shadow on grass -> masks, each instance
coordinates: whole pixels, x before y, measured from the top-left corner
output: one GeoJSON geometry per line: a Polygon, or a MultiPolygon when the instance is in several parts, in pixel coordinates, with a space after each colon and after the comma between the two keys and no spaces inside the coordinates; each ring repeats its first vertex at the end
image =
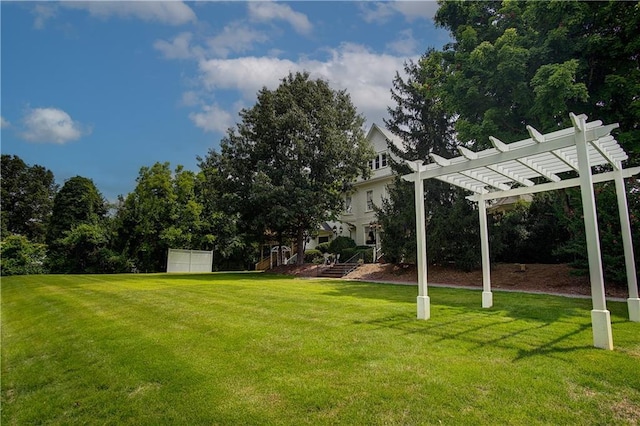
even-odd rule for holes
{"type": "MultiPolygon", "coordinates": [[[[405,313],[366,321],[356,321],[357,324],[364,324],[378,328],[392,328],[408,334],[420,334],[430,337],[429,344],[458,340],[477,348],[496,347],[516,351],[513,362],[535,356],[555,356],[564,353],[593,349],[590,314],[591,300],[549,295],[509,292],[495,292],[493,308],[481,308],[481,293],[476,290],[445,288],[430,288],[429,295],[431,299],[431,318],[427,321],[417,320],[415,308],[405,313]]],[[[374,298],[415,304],[417,289],[382,284],[345,282],[341,285],[335,286],[327,294],[332,296],[374,298]]],[[[612,324],[624,323],[626,314],[623,302],[611,302],[608,307],[612,315],[612,324]]]]}
{"type": "MultiPolygon", "coordinates": [[[[492,314],[499,312],[507,316],[519,319],[550,322],[554,322],[562,318],[580,316],[590,310],[591,300],[539,294],[494,291],[494,306],[488,309],[481,306],[482,300],[481,291],[468,289],[437,287],[430,287],[429,294],[433,310],[438,307],[461,308],[469,312],[492,314]]],[[[394,302],[416,303],[417,289],[413,286],[401,286],[397,285],[347,281],[343,281],[338,285],[333,284],[330,291],[324,294],[334,296],[379,299],[394,302]]]]}
{"type": "Polygon", "coordinates": [[[419,335],[427,338],[424,344],[433,345],[449,342],[463,342],[471,353],[489,348],[497,348],[513,351],[514,355],[511,361],[515,362],[528,358],[539,356],[555,356],[560,354],[593,349],[588,331],[592,328],[590,322],[564,324],[560,325],[544,322],[523,321],[519,319],[490,314],[483,317],[462,312],[457,312],[426,321],[416,319],[415,315],[410,313],[382,318],[369,321],[356,321],[357,324],[364,324],[378,328],[391,328],[406,334],[419,335]],[[576,344],[576,339],[580,339],[579,335],[585,335],[584,343],[576,344]]]}

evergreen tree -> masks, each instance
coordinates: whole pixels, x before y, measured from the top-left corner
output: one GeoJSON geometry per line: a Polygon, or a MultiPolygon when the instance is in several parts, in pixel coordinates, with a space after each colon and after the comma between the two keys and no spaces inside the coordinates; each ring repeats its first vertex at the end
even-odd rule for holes
{"type": "MultiPolygon", "coordinates": [[[[457,142],[454,135],[454,117],[449,113],[444,90],[447,75],[445,58],[441,52],[430,49],[417,62],[407,61],[404,68],[405,78],[398,73],[393,81],[392,96],[396,106],[388,108],[390,119],[385,120],[386,127],[403,141],[402,149],[389,142],[389,149],[399,161],[391,160],[392,168],[399,176],[411,172],[403,160],[420,160],[425,163],[431,163],[430,153],[448,158],[457,155],[457,142]]],[[[462,238],[458,222],[447,219],[452,211],[473,213],[473,207],[462,191],[438,180],[425,181],[425,205],[428,246],[427,256],[430,262],[443,263],[453,261],[467,270],[479,262],[477,245],[472,236],[477,234],[477,228],[468,230],[472,238],[462,238]],[[468,256],[454,256],[441,248],[450,246],[451,241],[457,241],[468,256]]],[[[389,189],[389,199],[384,201],[377,214],[383,228],[382,249],[387,259],[394,262],[401,260],[415,262],[416,233],[415,226],[415,209],[413,185],[398,178],[389,189]]],[[[477,223],[477,217],[465,219],[477,223]]]]}

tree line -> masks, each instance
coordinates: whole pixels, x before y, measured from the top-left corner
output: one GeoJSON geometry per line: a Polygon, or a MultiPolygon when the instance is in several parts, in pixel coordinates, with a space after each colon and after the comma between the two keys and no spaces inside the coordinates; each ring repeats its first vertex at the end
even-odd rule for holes
{"type": "Polygon", "coordinates": [[[187,171],[181,165],[172,170],[168,162],[141,168],[133,192],[109,205],[89,178],[78,176],[71,178],[59,189],[51,172],[38,165],[29,166],[16,156],[2,155],[2,271],[4,275],[42,272],[69,273],[156,272],[165,270],[168,248],[212,250],[214,254],[214,269],[250,269],[260,257],[262,244],[270,242],[282,245],[297,242],[299,263],[303,262],[305,240],[325,221],[337,217],[342,208],[343,194],[358,176],[368,176],[367,160],[373,156],[372,148],[364,136],[364,119],[356,110],[345,90],[333,90],[325,80],[312,80],[307,72],[285,76],[276,90],[259,90],[255,106],[240,111],[240,122],[228,131],[220,144],[220,152],[211,149],[204,158],[198,157],[199,172],[187,171]]]}
{"type": "MultiPolygon", "coordinates": [[[[133,192],[109,206],[89,179],[75,176],[58,189],[50,172],[40,166],[27,166],[19,158],[2,155],[2,274],[23,266],[26,271],[75,272],[163,271],[168,247],[213,250],[215,269],[248,268],[259,257],[261,244],[268,241],[279,243],[297,242],[300,263],[305,240],[324,221],[337,218],[356,177],[368,177],[367,161],[373,154],[362,130],[364,120],[352,104],[347,91],[330,89],[327,81],[311,79],[306,72],[287,75],[276,90],[261,89],[255,105],[240,112],[239,123],[222,138],[219,151],[212,150],[199,160],[199,171],[193,172],[161,162],[141,169],[133,192]]],[[[545,133],[570,126],[569,111],[608,123],[621,123],[616,137],[629,156],[628,166],[640,165],[640,7],[637,2],[584,2],[442,1],[434,21],[451,32],[453,41],[440,50],[428,49],[417,61],[409,60],[391,83],[391,101],[385,126],[403,141],[403,147],[388,146],[398,160],[391,163],[398,177],[409,172],[402,160],[430,160],[430,152],[448,158],[456,156],[459,145],[476,151],[489,147],[489,135],[508,142],[525,138],[527,123],[545,133]]],[[[493,261],[520,262],[570,262],[579,270],[588,267],[579,191],[567,189],[538,195],[490,218],[490,242],[493,261]]],[[[429,262],[475,268],[480,262],[477,207],[465,198],[464,191],[432,179],[425,184],[429,262]]],[[[389,189],[389,199],[376,208],[383,229],[382,246],[386,260],[415,262],[415,215],[412,186],[398,179],[389,189]]],[[[596,185],[600,232],[606,277],[612,281],[623,281],[625,272],[614,184],[596,185]]],[[[640,182],[631,178],[627,182],[634,247],[640,247],[640,182]]]]}

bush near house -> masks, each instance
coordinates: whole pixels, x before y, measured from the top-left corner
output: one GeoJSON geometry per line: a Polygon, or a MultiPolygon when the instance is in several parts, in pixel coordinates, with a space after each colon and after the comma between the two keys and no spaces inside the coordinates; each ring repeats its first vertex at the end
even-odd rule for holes
{"type": "Polygon", "coordinates": [[[316,250],[318,250],[321,254],[328,253],[330,252],[329,245],[331,243],[327,242],[323,242],[325,243],[321,243],[316,246],[316,250]]]}
{"type": "Polygon", "coordinates": [[[323,255],[323,254],[320,250],[314,249],[310,249],[305,251],[304,262],[307,263],[322,263],[323,255]]]}
{"type": "Polygon", "coordinates": [[[356,242],[352,238],[344,236],[338,236],[332,240],[329,244],[329,253],[340,254],[342,259],[343,252],[345,249],[354,248],[356,247],[356,242]]]}

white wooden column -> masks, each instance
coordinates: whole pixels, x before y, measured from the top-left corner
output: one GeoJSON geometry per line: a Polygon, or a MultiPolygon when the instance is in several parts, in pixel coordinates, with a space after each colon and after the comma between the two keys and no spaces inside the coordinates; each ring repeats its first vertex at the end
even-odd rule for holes
{"type": "Polygon", "coordinates": [[[620,220],[621,226],[621,230],[625,259],[626,271],[629,295],[627,300],[629,317],[630,321],[640,322],[640,298],[638,292],[638,285],[632,241],[631,227],[629,218],[625,184],[622,172],[622,166],[618,164],[615,181],[616,190],[620,220]]]}
{"type": "Polygon", "coordinates": [[[481,248],[482,261],[483,281],[482,304],[482,308],[489,308],[493,306],[493,301],[491,289],[490,270],[490,257],[488,233],[488,229],[486,205],[486,200],[481,196],[478,202],[480,226],[481,248]]]}
{"type": "Polygon", "coordinates": [[[420,161],[416,161],[416,166],[414,186],[415,190],[416,228],[417,249],[416,254],[417,259],[418,277],[417,319],[430,319],[430,299],[428,295],[427,280],[426,235],[426,225],[424,201],[424,184],[421,174],[423,166],[420,161]]]}
{"type": "Polygon", "coordinates": [[[586,136],[586,117],[582,115],[578,116],[571,114],[571,118],[575,129],[575,139],[579,170],[581,194],[587,246],[592,300],[593,308],[591,313],[594,347],[613,350],[613,344],[610,313],[606,308],[606,303],[601,255],[594,190],[588,151],[588,142],[586,136]]]}

